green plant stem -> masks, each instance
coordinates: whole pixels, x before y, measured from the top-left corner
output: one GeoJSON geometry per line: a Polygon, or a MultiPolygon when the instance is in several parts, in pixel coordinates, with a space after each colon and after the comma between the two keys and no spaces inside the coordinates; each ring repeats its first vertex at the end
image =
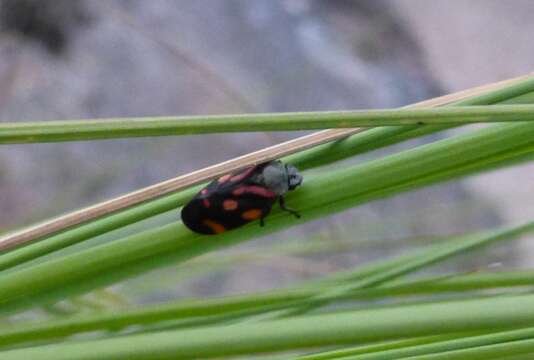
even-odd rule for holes
{"type": "Polygon", "coordinates": [[[131,208],[96,220],[68,230],[58,234],[10,251],[0,255],[0,271],[14,267],[23,263],[78,243],[85,240],[119,228],[138,221],[175,209],[178,204],[182,204],[194,194],[199,188],[198,186],[178,193],[172,194],[131,208]]]}
{"type": "Polygon", "coordinates": [[[457,350],[447,351],[440,353],[431,354],[409,357],[410,360],[462,360],[466,359],[473,360],[510,359],[508,358],[513,355],[530,354],[529,359],[534,353],[534,339],[523,339],[525,340],[511,341],[502,343],[457,350]]]}
{"type": "Polygon", "coordinates": [[[534,231],[534,221],[515,228],[489,232],[468,236],[456,246],[447,246],[426,256],[422,256],[393,268],[365,278],[357,282],[339,286],[324,292],[314,298],[307,300],[305,306],[295,310],[291,310],[285,315],[290,315],[301,314],[313,309],[327,304],[343,296],[356,290],[375,287],[387,281],[390,281],[404,275],[438,262],[451,256],[491,244],[491,243],[516,237],[528,232],[534,231]]]}
{"type": "Polygon", "coordinates": [[[352,207],[360,203],[440,181],[439,170],[444,171],[444,178],[465,175],[476,170],[477,159],[483,159],[509,151],[525,148],[534,149],[534,124],[526,123],[496,126],[423,146],[363,164],[345,168],[318,175],[307,181],[306,186],[288,196],[288,204],[297,204],[304,218],[297,220],[279,211],[274,211],[265,227],[259,228],[255,223],[232,232],[210,237],[193,234],[180,223],[174,223],[112,242],[0,276],[0,310],[6,311],[29,306],[35,302],[37,294],[50,301],[99,287],[152,268],[173,262],[182,261],[214,249],[233,244],[255,237],[352,207]],[[344,184],[344,191],[340,192],[337,184],[344,184]],[[469,172],[461,168],[465,164],[469,164],[469,172]]]}
{"type": "Polygon", "coordinates": [[[383,353],[398,349],[403,349],[409,347],[416,347],[447,340],[455,339],[461,336],[469,336],[463,332],[462,334],[443,335],[420,337],[387,342],[383,342],[376,344],[338,349],[340,350],[325,351],[297,357],[298,360],[334,360],[346,359],[350,356],[366,354],[383,353]]]}
{"type": "MultiPolygon", "coordinates": [[[[28,245],[5,254],[0,255],[0,270],[8,269],[49,253],[83,241],[143,219],[160,214],[183,205],[200,187],[195,187],[157,199],[77,227],[28,245]]],[[[435,132],[451,127],[449,126],[404,126],[400,127],[388,127],[372,129],[332,143],[321,145],[287,157],[282,160],[293,164],[303,170],[323,165],[365,152],[370,151],[418,136],[435,132]]],[[[534,79],[528,79],[507,87],[451,104],[451,106],[465,106],[491,104],[500,102],[511,103],[518,103],[533,100],[527,96],[534,93],[534,79]]]]}
{"type": "MultiPolygon", "coordinates": [[[[402,348],[386,350],[378,352],[361,355],[355,358],[351,355],[361,354],[361,352],[354,354],[346,354],[346,356],[338,357],[335,359],[344,360],[354,359],[363,360],[376,360],[399,359],[409,357],[424,359],[431,358],[432,354],[441,357],[446,354],[450,355],[454,352],[458,354],[457,350],[465,349],[466,351],[461,353],[478,353],[480,347],[484,347],[522,340],[531,339],[534,335],[534,328],[526,328],[524,329],[487,334],[476,336],[471,336],[424,344],[413,345],[402,348]]],[[[486,353],[487,347],[483,352],[486,353]]],[[[472,357],[464,357],[470,359],[472,357]]]]}
{"type": "Polygon", "coordinates": [[[361,342],[392,340],[401,338],[455,333],[530,326],[534,325],[534,314],[531,310],[534,305],[534,295],[500,297],[444,303],[422,304],[399,307],[346,312],[341,316],[334,314],[319,315],[252,323],[245,323],[196,329],[167,331],[155,333],[126,336],[116,338],[38,346],[2,352],[2,360],[14,360],[38,358],[44,360],[51,359],[58,360],[75,358],[80,360],[128,358],[130,360],[164,358],[183,359],[193,357],[211,357],[281,351],[289,349],[305,348],[361,342]]]}
{"type": "MultiPolygon", "coordinates": [[[[284,160],[295,165],[300,169],[305,169],[320,166],[348,158],[353,156],[407,140],[441,131],[455,127],[454,125],[439,125],[382,127],[368,130],[337,141],[317,146],[308,150],[287,156],[284,160]]],[[[491,91],[485,94],[455,102],[444,107],[456,106],[455,107],[480,105],[503,104],[517,104],[534,103],[534,78],[520,81],[515,84],[502,89],[491,91]]]]}
{"type": "Polygon", "coordinates": [[[445,107],[421,109],[368,110],[295,113],[258,114],[210,116],[177,117],[122,118],[108,119],[34,122],[24,123],[20,122],[0,124],[0,144],[72,141],[139,137],[184,135],[231,132],[272,131],[285,131],[339,128],[438,124],[455,125],[484,122],[517,122],[534,120],[534,105],[493,105],[491,106],[445,107]]]}
{"type": "MultiPolygon", "coordinates": [[[[326,286],[332,286],[327,283],[320,286],[281,290],[276,290],[252,295],[227,297],[204,300],[191,300],[162,305],[147,306],[137,309],[104,312],[100,314],[78,315],[62,320],[39,323],[21,323],[8,328],[0,328],[0,346],[11,345],[35,339],[46,339],[70,335],[82,332],[101,330],[115,330],[135,325],[145,326],[164,321],[194,319],[200,319],[195,325],[201,322],[203,318],[228,315],[235,316],[239,311],[264,312],[275,307],[282,308],[292,306],[297,302],[307,301],[326,291],[326,286]]],[[[469,291],[485,289],[492,289],[534,285],[534,274],[531,270],[521,272],[497,273],[477,273],[465,275],[431,277],[368,289],[360,289],[340,294],[340,299],[361,300],[368,300],[380,298],[469,291]]]]}

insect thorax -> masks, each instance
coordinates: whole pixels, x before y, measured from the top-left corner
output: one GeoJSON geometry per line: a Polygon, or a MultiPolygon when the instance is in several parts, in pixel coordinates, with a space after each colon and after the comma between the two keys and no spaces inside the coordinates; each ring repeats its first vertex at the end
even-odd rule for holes
{"type": "Polygon", "coordinates": [[[302,179],[295,168],[289,165],[287,166],[280,161],[273,161],[264,167],[262,171],[256,175],[257,177],[255,180],[260,184],[270,189],[279,195],[284,195],[287,191],[291,190],[290,183],[296,176],[298,179],[298,185],[302,179]]]}

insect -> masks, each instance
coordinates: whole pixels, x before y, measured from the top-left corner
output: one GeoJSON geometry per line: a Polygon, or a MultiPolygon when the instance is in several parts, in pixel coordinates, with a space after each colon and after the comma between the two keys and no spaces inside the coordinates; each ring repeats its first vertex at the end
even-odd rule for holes
{"type": "Polygon", "coordinates": [[[271,210],[274,203],[278,200],[280,208],[300,218],[299,214],[293,209],[286,207],[284,197],[286,192],[294,189],[302,183],[302,177],[294,166],[275,160],[247,168],[237,173],[225,175],[213,181],[193,197],[191,201],[184,206],[181,213],[182,222],[194,232],[209,235],[221,233],[241,226],[255,220],[260,220],[260,226],[264,226],[264,220],[271,210]]]}

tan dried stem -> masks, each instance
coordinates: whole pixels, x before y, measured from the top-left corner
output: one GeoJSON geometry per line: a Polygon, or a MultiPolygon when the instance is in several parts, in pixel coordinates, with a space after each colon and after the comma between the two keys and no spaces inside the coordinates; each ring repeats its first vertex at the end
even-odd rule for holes
{"type": "MultiPolygon", "coordinates": [[[[80,210],[75,211],[17,232],[10,233],[0,238],[0,250],[8,250],[67,229],[125,209],[170,193],[179,191],[197,184],[203,183],[227,173],[237,171],[249,166],[280,158],[318,145],[340,139],[367,130],[362,128],[353,128],[349,129],[333,129],[325,130],[291,140],[272,146],[174,178],[159,183],[80,210]]],[[[528,79],[532,74],[477,87],[432,99],[410,105],[405,108],[428,108],[440,106],[506,87],[516,82],[528,79]]]]}

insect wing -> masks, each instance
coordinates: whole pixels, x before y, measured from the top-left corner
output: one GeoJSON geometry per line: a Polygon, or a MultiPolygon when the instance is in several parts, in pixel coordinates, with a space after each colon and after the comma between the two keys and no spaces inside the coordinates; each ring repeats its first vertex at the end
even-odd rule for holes
{"type": "Polygon", "coordinates": [[[236,174],[226,175],[212,182],[195,196],[182,210],[182,220],[186,226],[195,232],[205,234],[216,234],[239,227],[251,221],[263,218],[268,215],[277,197],[276,193],[254,182],[253,175],[258,171],[258,167],[253,167],[236,174]]]}

